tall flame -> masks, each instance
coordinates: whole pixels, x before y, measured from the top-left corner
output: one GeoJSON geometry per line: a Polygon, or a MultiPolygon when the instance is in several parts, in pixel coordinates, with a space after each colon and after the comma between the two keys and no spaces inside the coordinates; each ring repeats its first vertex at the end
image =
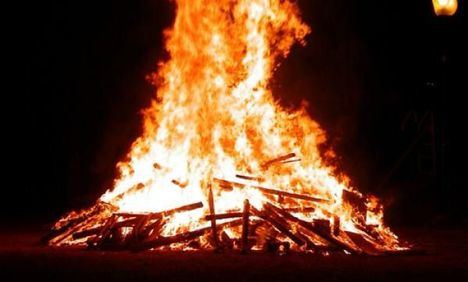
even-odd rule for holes
{"type": "MultiPolygon", "coordinates": [[[[258,176],[262,186],[290,192],[311,195],[328,201],[306,218],[329,218],[331,214],[339,217],[343,228],[352,231],[358,230],[352,206],[343,203],[343,191],[353,191],[345,180],[334,176],[333,169],[322,159],[318,146],[325,141],[325,133],[316,122],[311,119],[304,108],[293,110],[283,108],[273,97],[268,84],[280,59],[287,56],[294,43],[305,44],[304,38],[311,30],[300,18],[297,6],[289,1],[279,0],[176,0],[177,10],[174,26],[166,32],[166,48],[171,58],[160,64],[154,78],[158,85],[157,96],[144,115],[144,134],[134,142],[126,162],[119,163],[120,177],[115,181],[115,186],[101,197],[102,201],[112,204],[121,212],[140,213],[162,211],[198,201],[206,202],[210,183],[215,179],[235,180],[236,173],[258,176]],[[300,162],[266,166],[262,164],[276,156],[285,155],[293,152],[300,158],[300,162]]],[[[267,199],[259,190],[251,189],[252,181],[237,181],[248,185],[243,189],[236,189],[229,191],[215,190],[217,213],[241,208],[244,199],[248,198],[255,207],[260,208],[267,199]]],[[[166,234],[182,228],[201,227],[204,211],[173,216],[164,229],[166,234]]],[[[385,240],[384,247],[390,249],[398,245],[398,239],[383,224],[380,212],[374,214],[370,208],[367,212],[370,222],[379,228],[385,240]]],[[[374,199],[372,207],[377,205],[374,199]]]]}
{"type": "Polygon", "coordinates": [[[309,118],[303,110],[290,113],[281,108],[274,100],[268,86],[277,59],[288,54],[290,47],[297,41],[301,42],[310,29],[299,19],[297,7],[286,1],[271,0],[247,1],[177,1],[177,14],[173,29],[166,32],[170,60],[162,64],[156,77],[161,81],[155,102],[145,113],[145,134],[136,141],[130,153],[128,162],[120,164],[121,176],[114,189],[103,196],[102,200],[118,205],[122,210],[141,211],[166,209],[197,197],[202,198],[208,181],[212,178],[232,178],[236,172],[260,172],[261,163],[277,154],[296,152],[302,155],[302,166],[292,165],[280,172],[271,170],[267,178],[274,186],[294,184],[295,189],[327,195],[331,189],[339,196],[340,185],[322,165],[317,145],[324,141],[323,133],[317,124],[309,118]],[[138,193],[130,193],[121,199],[115,197],[142,182],[147,188],[138,193]],[[172,183],[174,179],[187,184],[182,190],[172,183]],[[161,168],[155,170],[154,164],[159,164],[161,168]]]}

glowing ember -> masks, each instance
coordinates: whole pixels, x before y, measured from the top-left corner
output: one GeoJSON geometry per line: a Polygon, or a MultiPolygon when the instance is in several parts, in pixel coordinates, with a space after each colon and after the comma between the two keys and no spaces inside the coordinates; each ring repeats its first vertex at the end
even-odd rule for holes
{"type": "Polygon", "coordinates": [[[318,124],[310,118],[304,109],[285,110],[274,99],[267,85],[280,58],[288,55],[291,46],[296,43],[304,44],[304,38],[311,29],[300,20],[298,8],[290,2],[281,0],[177,0],[177,13],[174,26],[166,32],[167,40],[166,46],[171,58],[160,65],[154,79],[158,85],[157,98],[145,112],[144,133],[133,145],[126,161],[119,164],[120,176],[94,207],[78,213],[72,212],[57,222],[49,239],[51,245],[87,244],[94,247],[115,246],[130,246],[136,249],[172,248],[177,249],[224,248],[263,249],[267,246],[276,246],[280,251],[285,248],[317,250],[333,246],[350,253],[375,253],[403,249],[397,238],[383,223],[383,210],[375,197],[367,198],[351,188],[343,177],[337,177],[321,157],[318,146],[325,141],[325,134],[318,124]]]}

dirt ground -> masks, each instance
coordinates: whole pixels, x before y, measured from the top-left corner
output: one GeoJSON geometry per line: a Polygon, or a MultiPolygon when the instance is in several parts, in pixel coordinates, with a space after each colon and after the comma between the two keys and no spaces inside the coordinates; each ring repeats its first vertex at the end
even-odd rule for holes
{"type": "Polygon", "coordinates": [[[41,228],[22,227],[0,232],[0,281],[177,281],[337,281],[468,281],[468,230],[454,230],[408,229],[398,230],[401,237],[417,244],[427,252],[423,255],[390,256],[380,257],[354,256],[339,254],[333,254],[328,256],[292,253],[281,256],[273,254],[258,254],[242,255],[235,253],[216,254],[209,252],[143,252],[139,253],[90,251],[67,248],[52,248],[39,245],[38,241],[42,232],[41,228]]]}

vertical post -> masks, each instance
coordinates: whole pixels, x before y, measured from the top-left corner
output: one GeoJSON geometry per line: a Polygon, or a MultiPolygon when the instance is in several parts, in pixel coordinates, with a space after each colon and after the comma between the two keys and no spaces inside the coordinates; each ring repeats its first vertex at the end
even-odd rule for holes
{"type": "Polygon", "coordinates": [[[241,253],[245,254],[246,253],[247,253],[250,248],[249,247],[248,237],[249,231],[249,222],[250,208],[250,204],[248,199],[244,199],[243,218],[242,230],[241,249],[241,253]]]}
{"type": "Polygon", "coordinates": [[[211,217],[211,224],[212,242],[213,244],[215,249],[219,249],[219,245],[217,233],[217,228],[216,224],[215,211],[214,200],[211,183],[208,184],[209,196],[208,194],[209,209],[211,217]]]}
{"type": "Polygon", "coordinates": [[[282,204],[284,200],[284,197],[282,195],[278,195],[277,198],[277,202],[280,204],[282,204]]]}
{"type": "Polygon", "coordinates": [[[339,217],[335,215],[333,219],[333,234],[335,237],[339,236],[340,232],[340,217],[339,217]]]}

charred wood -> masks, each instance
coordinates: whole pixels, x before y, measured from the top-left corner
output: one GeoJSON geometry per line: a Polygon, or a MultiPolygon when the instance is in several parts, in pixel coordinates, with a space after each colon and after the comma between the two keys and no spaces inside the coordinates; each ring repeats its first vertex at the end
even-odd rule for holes
{"type": "Polygon", "coordinates": [[[340,222],[340,216],[339,218],[336,214],[333,218],[333,234],[335,237],[339,236],[340,232],[340,227],[341,229],[340,222]]]}
{"type": "Polygon", "coordinates": [[[250,205],[249,200],[245,199],[247,200],[244,200],[244,206],[242,220],[243,220],[242,229],[241,251],[241,252],[245,254],[246,253],[250,250],[249,239],[248,237],[249,233],[249,225],[250,205]]]}
{"type": "Polygon", "coordinates": [[[117,220],[117,218],[115,215],[111,215],[113,216],[109,217],[102,229],[100,231],[98,235],[88,241],[88,244],[90,248],[99,248],[107,237],[111,232],[117,220]]]}
{"type": "Polygon", "coordinates": [[[288,212],[295,213],[308,213],[313,212],[317,209],[314,207],[292,207],[288,208],[284,208],[282,209],[288,212]]]}
{"type": "Polygon", "coordinates": [[[293,198],[296,199],[310,201],[315,202],[328,203],[329,201],[330,200],[310,196],[308,195],[294,193],[268,188],[257,186],[253,186],[235,182],[215,178],[214,180],[218,183],[219,183],[221,188],[228,186],[228,187],[233,188],[235,187],[240,188],[250,187],[261,191],[262,193],[280,196],[293,198]]]}
{"type": "Polygon", "coordinates": [[[266,209],[261,211],[260,211],[253,207],[251,207],[253,214],[260,217],[268,222],[279,231],[289,238],[295,243],[300,246],[304,245],[305,243],[304,241],[293,233],[292,232],[290,226],[284,224],[284,223],[277,219],[277,218],[271,211],[266,209]]]}
{"type": "Polygon", "coordinates": [[[330,243],[330,245],[335,245],[351,253],[361,253],[361,251],[354,248],[344,243],[332,236],[329,223],[328,221],[328,228],[325,220],[321,221],[320,220],[314,221],[314,224],[311,223],[298,218],[285,211],[284,210],[273,205],[269,203],[267,203],[268,206],[284,216],[286,218],[291,221],[296,223],[311,232],[317,235],[326,241],[330,243]]]}
{"type": "Polygon", "coordinates": [[[236,177],[242,179],[248,180],[261,182],[264,181],[264,178],[260,177],[247,176],[243,175],[236,174],[236,177]]]}
{"type": "MultiPolygon", "coordinates": [[[[153,240],[143,242],[140,244],[134,247],[134,250],[137,251],[145,250],[165,246],[172,244],[186,241],[191,240],[204,235],[211,231],[211,227],[206,227],[193,231],[189,231],[171,236],[163,237],[159,237],[153,240]]],[[[242,220],[236,220],[228,222],[217,225],[221,228],[238,226],[242,224],[242,220]]]]}
{"type": "Polygon", "coordinates": [[[300,162],[302,160],[300,159],[292,159],[294,160],[290,160],[282,161],[281,164],[284,164],[296,162],[300,162]]]}
{"type": "Polygon", "coordinates": [[[221,214],[207,215],[205,216],[205,220],[210,220],[214,219],[217,220],[235,218],[239,218],[243,216],[243,213],[241,212],[235,212],[231,213],[225,213],[221,214]]]}
{"type": "Polygon", "coordinates": [[[261,165],[262,169],[266,169],[272,165],[276,163],[279,163],[287,160],[296,156],[296,154],[295,153],[291,153],[289,154],[275,158],[265,162],[261,165]]]}
{"type": "Polygon", "coordinates": [[[199,202],[187,205],[165,211],[153,213],[150,214],[150,218],[156,218],[160,216],[166,216],[171,215],[177,213],[194,210],[203,207],[203,203],[202,202],[199,202]]]}
{"type": "Polygon", "coordinates": [[[74,217],[67,219],[63,219],[64,222],[61,226],[57,227],[54,226],[45,236],[40,239],[41,243],[46,243],[50,241],[54,241],[54,245],[60,242],[60,238],[64,239],[78,230],[82,227],[82,223],[88,220],[88,219],[105,211],[111,211],[117,208],[109,204],[101,201],[97,201],[99,202],[92,208],[88,210],[82,212],[74,217]]]}
{"type": "MultiPolygon", "coordinates": [[[[102,224],[101,226],[99,226],[84,230],[73,233],[72,238],[75,239],[79,239],[98,234],[102,230],[103,226],[102,224]]],[[[115,222],[114,229],[116,229],[124,227],[130,227],[134,226],[137,221],[137,219],[136,218],[133,218],[125,220],[119,222],[115,222]]]]}
{"type": "Polygon", "coordinates": [[[209,208],[211,219],[210,218],[211,228],[211,234],[213,246],[216,249],[220,248],[219,247],[218,236],[217,232],[216,219],[214,218],[215,212],[214,199],[211,184],[209,184],[208,191],[209,193],[208,198],[209,208]]]}

